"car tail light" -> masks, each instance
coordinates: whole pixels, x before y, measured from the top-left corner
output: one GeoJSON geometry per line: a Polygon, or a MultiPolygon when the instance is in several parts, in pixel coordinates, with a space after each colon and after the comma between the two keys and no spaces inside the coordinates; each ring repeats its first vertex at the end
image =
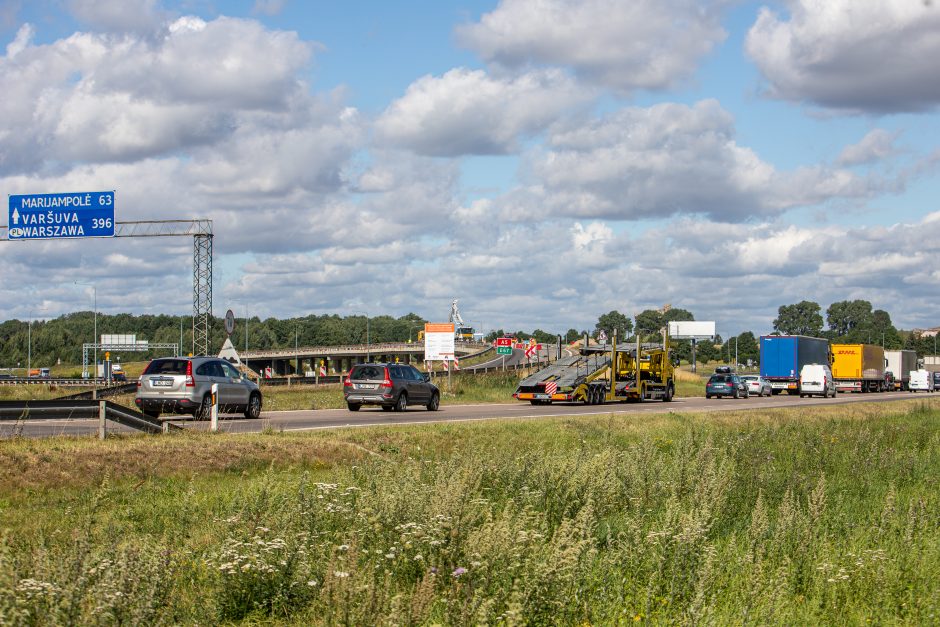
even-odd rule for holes
{"type": "Polygon", "coordinates": [[[352,387],[351,377],[352,369],[350,369],[350,370],[347,374],[347,375],[344,379],[343,383],[344,387],[352,387]]]}
{"type": "Polygon", "coordinates": [[[142,376],[138,378],[137,382],[137,386],[138,388],[142,387],[142,376]]]}
{"type": "Polygon", "coordinates": [[[393,387],[393,383],[390,379],[389,369],[386,367],[384,370],[384,379],[381,384],[381,387],[391,388],[393,387]]]}
{"type": "Polygon", "coordinates": [[[192,362],[187,360],[187,365],[185,387],[193,387],[195,386],[194,382],[192,366],[192,362]]]}

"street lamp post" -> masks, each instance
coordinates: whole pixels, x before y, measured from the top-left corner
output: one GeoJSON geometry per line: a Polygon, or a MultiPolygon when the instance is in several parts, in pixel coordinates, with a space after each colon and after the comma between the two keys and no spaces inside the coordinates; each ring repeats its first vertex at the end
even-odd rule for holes
{"type": "Polygon", "coordinates": [[[93,291],[94,315],[94,359],[93,370],[95,382],[97,384],[97,366],[98,344],[99,343],[97,331],[97,298],[96,294],[97,292],[95,284],[75,281],[73,284],[92,287],[93,291]]]}
{"type": "Polygon", "coordinates": [[[31,370],[31,325],[33,313],[30,311],[30,317],[28,321],[28,350],[27,373],[27,378],[31,370]]]}

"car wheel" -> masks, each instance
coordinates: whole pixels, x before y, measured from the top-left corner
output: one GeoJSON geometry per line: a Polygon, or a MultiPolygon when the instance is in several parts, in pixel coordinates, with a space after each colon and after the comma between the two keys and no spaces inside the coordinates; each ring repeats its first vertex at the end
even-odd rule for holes
{"type": "Polygon", "coordinates": [[[360,404],[352,403],[347,403],[347,406],[349,410],[354,412],[359,410],[361,406],[360,404]]]}
{"type": "Polygon", "coordinates": [[[440,400],[439,395],[435,393],[436,394],[432,394],[431,399],[427,406],[428,411],[437,411],[439,407],[440,400]]]}
{"type": "Polygon", "coordinates": [[[749,399],[750,394],[749,390],[745,390],[744,393],[744,397],[745,399],[749,399]]]}
{"type": "Polygon", "coordinates": [[[203,398],[198,409],[194,417],[198,420],[209,420],[211,417],[212,401],[211,394],[206,394],[203,398]]]}
{"type": "Polygon", "coordinates": [[[394,407],[395,411],[402,412],[406,411],[407,407],[407,393],[402,392],[399,396],[394,407]]]}
{"type": "Polygon", "coordinates": [[[739,397],[739,393],[738,389],[735,389],[732,395],[734,399],[738,399],[739,397]]]}
{"type": "Polygon", "coordinates": [[[260,418],[262,402],[260,394],[254,392],[250,397],[247,407],[244,414],[247,419],[256,419],[260,418]]]}

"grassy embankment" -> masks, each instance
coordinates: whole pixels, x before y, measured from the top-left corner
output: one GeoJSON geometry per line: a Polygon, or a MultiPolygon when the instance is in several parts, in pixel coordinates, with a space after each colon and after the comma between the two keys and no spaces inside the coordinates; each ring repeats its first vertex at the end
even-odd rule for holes
{"type": "Polygon", "coordinates": [[[291,624],[520,624],[708,623],[713,624],[937,624],[940,612],[940,403],[931,399],[897,403],[701,415],[670,414],[347,430],[311,434],[209,435],[3,442],[0,446],[0,527],[6,530],[0,550],[0,624],[281,622],[291,624]]]}

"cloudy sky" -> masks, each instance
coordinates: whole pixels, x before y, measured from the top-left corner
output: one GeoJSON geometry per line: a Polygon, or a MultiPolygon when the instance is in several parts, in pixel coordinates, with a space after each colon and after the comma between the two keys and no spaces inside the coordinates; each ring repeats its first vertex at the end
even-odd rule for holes
{"type": "MultiPolygon", "coordinates": [[[[214,313],[284,317],[326,313],[417,314],[442,321],[456,297],[467,320],[480,328],[567,330],[593,327],[599,314],[615,309],[631,314],[668,303],[717,322],[719,333],[769,332],[779,306],[809,299],[823,304],[861,297],[888,311],[900,328],[940,325],[937,305],[940,253],[940,3],[923,0],[797,0],[776,3],[685,0],[454,0],[311,2],[296,0],[0,0],[0,186],[8,195],[116,189],[117,221],[211,218],[214,230],[214,313]]],[[[99,311],[182,315],[192,311],[192,239],[112,239],[0,242],[0,319],[46,318],[91,308],[95,285],[99,311]]]]}

